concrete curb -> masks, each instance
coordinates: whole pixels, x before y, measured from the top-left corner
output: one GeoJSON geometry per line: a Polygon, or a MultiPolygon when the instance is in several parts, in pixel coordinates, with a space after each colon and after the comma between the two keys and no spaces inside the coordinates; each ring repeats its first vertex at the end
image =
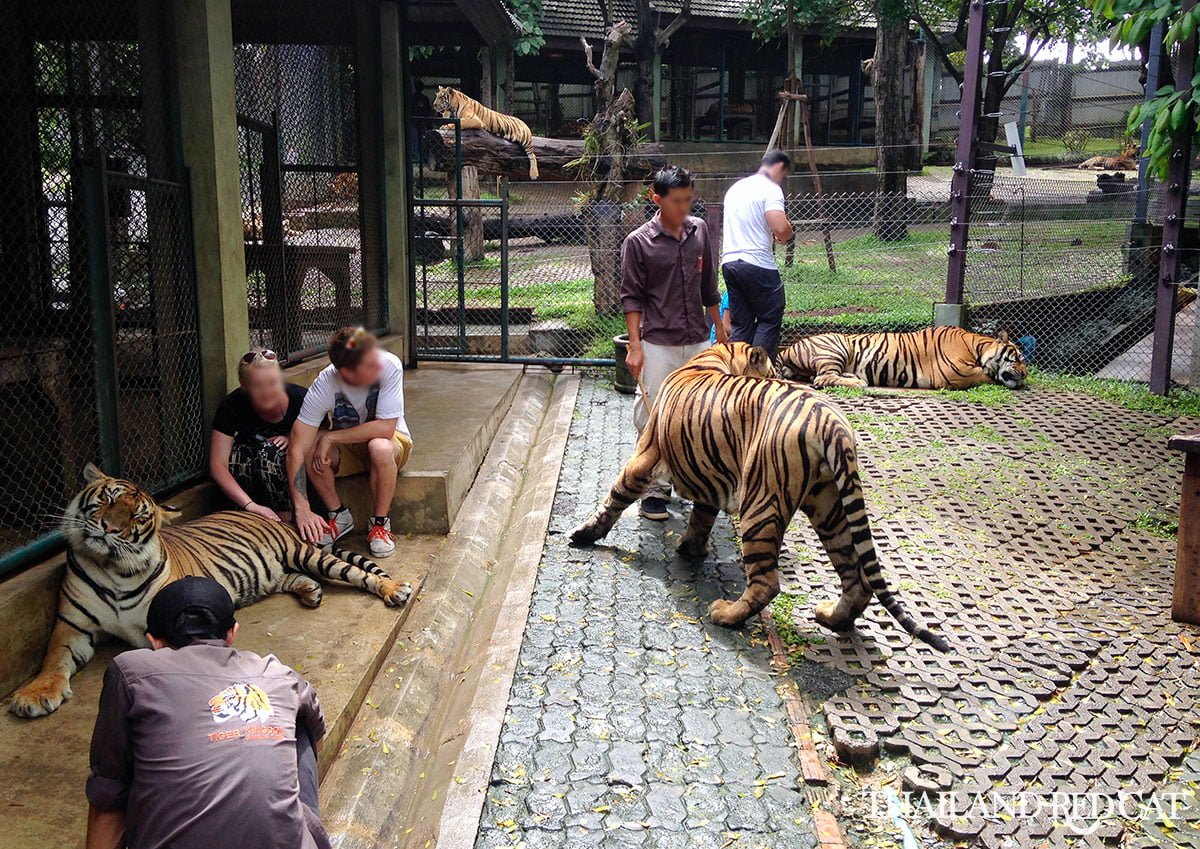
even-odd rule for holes
{"type": "Polygon", "coordinates": [[[438,849],[468,849],[474,844],[523,638],[534,587],[570,428],[579,387],[578,380],[559,384],[531,454],[526,483],[515,506],[514,516],[525,515],[517,535],[507,536],[500,562],[512,562],[508,584],[485,664],[497,674],[480,682],[470,709],[471,727],[457,763],[455,780],[449,785],[437,834],[438,849]]]}
{"type": "Polygon", "coordinates": [[[449,788],[473,788],[478,802],[456,793],[450,838],[473,840],[512,672],[504,647],[492,647],[493,632],[502,622],[505,635],[516,627],[516,651],[525,618],[519,583],[533,584],[579,379],[527,374],[441,553],[441,563],[430,572],[322,787],[324,820],[339,849],[433,845],[439,836],[449,788]],[[465,750],[467,775],[460,775],[458,762],[465,750]],[[528,556],[533,562],[515,574],[512,570],[528,556]],[[483,729],[474,730],[476,701],[483,729]]]}

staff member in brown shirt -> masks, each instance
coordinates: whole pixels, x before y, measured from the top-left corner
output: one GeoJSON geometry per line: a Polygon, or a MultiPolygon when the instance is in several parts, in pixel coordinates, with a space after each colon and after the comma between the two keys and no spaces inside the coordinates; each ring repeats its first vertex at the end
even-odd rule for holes
{"type": "MultiPolygon", "coordinates": [[[[648,421],[650,407],[665,377],[709,345],[710,324],[715,326],[717,342],[729,341],[720,315],[714,247],[710,242],[704,220],[690,215],[693,201],[693,177],[686,169],[669,165],[656,173],[652,183],[652,200],[658,207],[657,215],[627,236],[622,247],[622,284],[620,293],[629,337],[626,365],[641,383],[634,411],[635,425],[640,433],[648,421]]],[[[644,517],[659,521],[669,518],[666,502],[670,495],[669,481],[657,481],[644,495],[639,508],[644,517]]]]}
{"type": "Polygon", "coordinates": [[[268,849],[328,849],[329,842],[317,815],[316,742],[324,736],[324,719],[314,690],[301,676],[275,659],[231,648],[238,630],[231,597],[215,580],[187,576],[162,588],[148,609],[147,636],[154,648],[128,651],[114,658],[106,672],[91,748],[87,849],[208,849],[222,845],[268,849]]]}

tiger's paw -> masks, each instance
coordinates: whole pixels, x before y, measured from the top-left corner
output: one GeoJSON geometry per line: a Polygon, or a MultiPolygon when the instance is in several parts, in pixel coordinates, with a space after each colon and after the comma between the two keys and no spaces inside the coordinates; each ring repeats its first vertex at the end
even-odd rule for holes
{"type": "Polygon", "coordinates": [[[36,679],[28,685],[16,691],[9,706],[10,712],[17,716],[31,718],[49,715],[58,709],[73,694],[68,682],[55,682],[43,683],[36,679]]]}
{"type": "Polygon", "coordinates": [[[746,603],[740,600],[730,601],[723,599],[719,599],[712,602],[709,609],[710,616],[715,624],[731,628],[740,627],[752,613],[746,603]]]}
{"type": "Polygon", "coordinates": [[[581,546],[590,545],[605,536],[607,532],[597,521],[593,519],[579,526],[571,532],[570,539],[571,544],[581,546]]]}
{"type": "Polygon", "coordinates": [[[708,556],[708,547],[707,540],[699,537],[684,535],[680,540],[676,548],[677,552],[681,557],[692,560],[702,560],[708,556]]]}
{"type": "Polygon", "coordinates": [[[404,605],[410,598],[412,594],[412,586],[406,582],[396,582],[389,579],[381,581],[379,592],[380,596],[388,606],[397,607],[404,605]]]}
{"type": "Polygon", "coordinates": [[[836,616],[837,600],[826,600],[815,605],[813,615],[816,622],[827,629],[839,632],[848,630],[853,627],[853,620],[847,621],[836,616]]]}

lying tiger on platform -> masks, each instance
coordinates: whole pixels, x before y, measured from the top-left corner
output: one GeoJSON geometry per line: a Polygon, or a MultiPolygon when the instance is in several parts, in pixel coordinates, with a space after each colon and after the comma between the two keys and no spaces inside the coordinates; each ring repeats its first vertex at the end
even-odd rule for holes
{"type": "Polygon", "coordinates": [[[809,382],[816,388],[874,386],[931,389],[965,389],[987,383],[999,383],[1012,388],[1020,388],[1025,382],[1028,372],[1021,349],[1002,331],[994,338],[954,327],[940,326],[907,333],[870,333],[858,334],[824,333],[804,337],[782,352],[778,362],[780,374],[787,379],[809,382]]]}
{"type": "Polygon", "coordinates": [[[529,177],[534,180],[538,179],[537,159],[533,151],[533,137],[529,126],[521,119],[492,110],[458,90],[446,87],[438,87],[433,106],[435,111],[445,118],[458,117],[461,129],[482,129],[497,136],[516,142],[524,148],[529,160],[529,177]]]}
{"type": "Polygon", "coordinates": [[[301,540],[293,527],[246,512],[222,511],[173,528],[163,526],[173,516],[132,482],[107,476],[90,463],[84,471],[88,484],[68,505],[62,527],[68,544],[66,572],[61,586],[57,617],[40,675],[16,692],[9,710],[20,716],[34,717],[52,713],[71,695],[70,678],[90,660],[99,639],[113,636],[134,646],[145,647],[146,616],[150,602],[163,585],[187,575],[209,576],[223,585],[240,607],[276,592],[294,592],[306,608],[320,605],[324,593],[318,579],[343,581],[379,596],[389,606],[403,605],[411,595],[410,585],[394,581],[376,563],[349,551],[326,552],[301,540]]]}
{"type": "Polygon", "coordinates": [[[680,495],[694,502],[687,529],[676,547],[681,555],[698,560],[706,555],[708,538],[719,510],[739,513],[746,587],[739,600],[715,600],[709,608],[714,623],[734,628],[762,609],[779,593],[778,559],[785,531],[798,508],[810,519],[841,581],[841,598],[816,605],[815,619],[832,630],[849,630],[874,596],[908,633],[944,652],[950,649],[946,640],[915,621],[887,585],[877,558],[857,467],[855,438],[849,423],[827,398],[803,386],[768,378],[774,373],[767,351],[739,342],[715,345],[669,375],[663,383],[637,447],[598,512],[572,532],[573,544],[590,544],[607,535],[619,517],[657,478],[668,476],[680,495]]]}

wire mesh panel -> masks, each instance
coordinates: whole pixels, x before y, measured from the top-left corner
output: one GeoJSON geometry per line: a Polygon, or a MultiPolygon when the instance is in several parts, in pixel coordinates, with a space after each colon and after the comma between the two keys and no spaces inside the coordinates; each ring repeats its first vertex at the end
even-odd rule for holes
{"type": "Polygon", "coordinates": [[[360,192],[361,157],[358,126],[356,63],[353,48],[338,44],[235,44],[235,75],[239,121],[243,215],[252,342],[275,349],[294,361],[324,348],[330,332],[339,326],[361,323],[376,330],[384,324],[382,278],[379,264],[368,259],[378,238],[360,192]]]}
{"type": "MultiPolygon", "coordinates": [[[[1089,175],[1087,179],[1037,179],[997,176],[975,182],[965,293],[973,326],[992,333],[1002,328],[1021,341],[1032,363],[1045,371],[1146,382],[1149,373],[1159,252],[1153,220],[1138,222],[1138,192],[1136,182],[1089,175]]],[[[1180,288],[1177,298],[1181,330],[1193,313],[1194,286],[1180,288]]],[[[1152,212],[1161,206],[1157,189],[1151,191],[1147,206],[1152,212]]]]}
{"type": "Polygon", "coordinates": [[[153,4],[111,3],[14,2],[6,5],[0,33],[0,132],[7,143],[0,161],[0,281],[7,307],[0,315],[0,398],[8,415],[0,418],[0,571],[36,553],[24,547],[55,529],[57,513],[82,484],[84,464],[95,460],[111,473],[126,472],[152,491],[200,469],[203,442],[199,424],[194,289],[186,192],[181,185],[166,80],[162,10],[153,4]],[[110,187],[85,198],[86,174],[111,173],[110,187]],[[120,443],[125,443],[127,466],[121,467],[120,443]]]}
{"type": "MultiPolygon", "coordinates": [[[[152,489],[161,489],[190,476],[203,466],[204,448],[196,294],[192,260],[188,194],[183,186],[129,175],[105,174],[111,298],[120,473],[152,489]]],[[[94,238],[105,238],[102,230],[94,238]]]]}

